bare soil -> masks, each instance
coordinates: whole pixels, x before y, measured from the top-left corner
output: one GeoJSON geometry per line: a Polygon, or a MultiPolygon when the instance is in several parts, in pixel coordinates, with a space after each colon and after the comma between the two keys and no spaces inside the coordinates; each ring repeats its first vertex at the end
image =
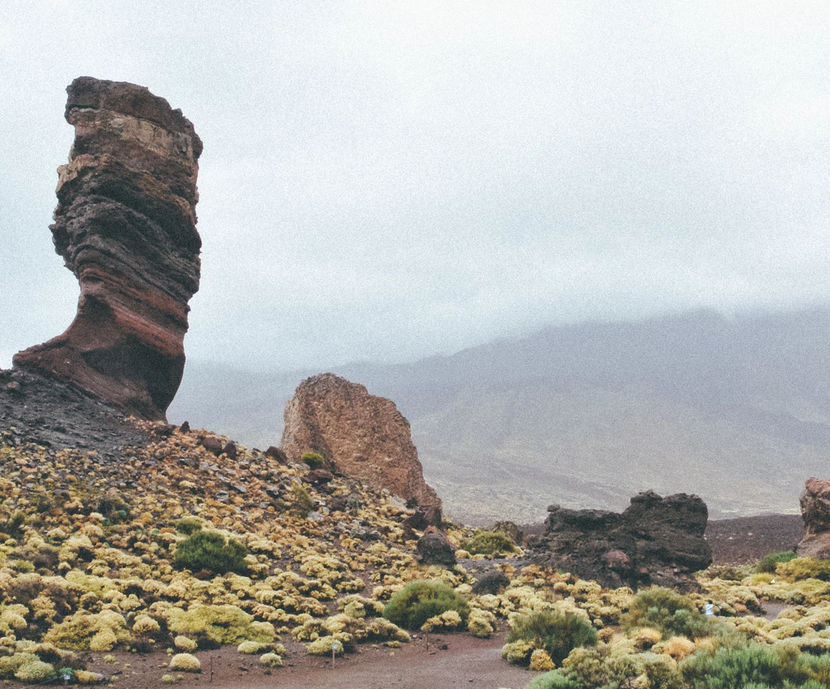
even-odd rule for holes
{"type": "Polygon", "coordinates": [[[488,639],[477,639],[465,634],[430,635],[428,643],[422,634],[397,650],[378,645],[360,647],[359,652],[335,659],[308,656],[301,644],[285,643],[290,653],[285,659],[285,667],[268,670],[259,665],[258,655],[244,655],[231,648],[195,652],[203,667],[200,673],[171,673],[167,668],[169,657],[162,652],[140,655],[114,652],[115,662],[105,662],[103,654],[95,654],[88,669],[116,678],[115,686],[133,689],[148,689],[166,686],[190,689],[214,686],[223,689],[257,689],[269,687],[284,689],[312,689],[326,687],[342,689],[386,689],[391,686],[406,689],[496,689],[502,687],[520,689],[537,674],[508,664],[500,658],[501,647],[505,642],[503,631],[488,639]],[[161,677],[166,674],[180,675],[182,680],[170,685],[161,684],[161,677]]]}

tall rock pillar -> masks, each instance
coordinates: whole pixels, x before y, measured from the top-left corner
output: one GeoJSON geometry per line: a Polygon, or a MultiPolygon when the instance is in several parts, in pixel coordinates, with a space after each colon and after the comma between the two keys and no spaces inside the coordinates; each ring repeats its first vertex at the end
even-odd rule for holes
{"type": "Polygon", "coordinates": [[[187,327],[188,302],[199,286],[201,241],[196,229],[197,176],[202,144],[192,125],[181,113],[140,85],[79,77],[67,89],[66,119],[76,130],[68,164],[59,167],[58,202],[51,228],[55,249],[81,283],[76,318],[62,335],[14,355],[14,367],[36,370],[72,382],[83,389],[142,418],[162,419],[180,384],[185,360],[183,340],[187,327]]]}

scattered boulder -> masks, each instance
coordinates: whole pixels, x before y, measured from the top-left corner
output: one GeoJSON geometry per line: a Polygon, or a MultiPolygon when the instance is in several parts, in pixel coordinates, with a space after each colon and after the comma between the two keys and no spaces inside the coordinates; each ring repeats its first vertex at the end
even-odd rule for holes
{"type": "Polygon", "coordinates": [[[429,526],[417,543],[417,557],[422,564],[436,564],[448,566],[455,566],[456,560],[454,549],[446,535],[434,526],[429,526]]]}
{"type": "Polygon", "coordinates": [[[222,451],[224,447],[222,441],[218,438],[214,436],[207,436],[200,441],[202,446],[210,452],[218,456],[222,451]]]}
{"type": "Polygon", "coordinates": [[[76,128],[68,163],[58,168],[58,203],[51,228],[55,249],[80,282],[80,295],[74,320],[63,334],[14,355],[13,366],[67,381],[132,415],[148,419],[162,419],[179,386],[185,361],[183,339],[188,327],[188,301],[199,287],[201,241],[195,227],[196,183],[202,144],[189,120],[143,86],[79,77],[67,89],[66,120],[76,128]]]}
{"type": "Polygon", "coordinates": [[[269,446],[267,450],[264,452],[264,456],[274,459],[282,464],[288,465],[289,461],[287,456],[280,448],[273,446],[269,446]]]}
{"type": "Polygon", "coordinates": [[[411,437],[410,425],[391,400],[369,394],[366,388],[330,373],[326,373],[303,380],[285,409],[285,423],[281,446],[283,452],[296,461],[306,452],[315,452],[322,456],[328,465],[348,476],[357,478],[377,488],[384,488],[405,499],[413,499],[420,505],[440,506],[440,501],[434,490],[425,483],[421,464],[411,437]]]}
{"type": "Polygon", "coordinates": [[[429,506],[420,506],[416,508],[415,512],[403,521],[403,525],[412,529],[421,531],[430,526],[440,527],[442,522],[442,512],[440,507],[428,505],[429,506]]]}
{"type": "Polygon", "coordinates": [[[317,486],[327,483],[333,480],[334,476],[331,472],[325,469],[314,469],[309,471],[302,477],[304,481],[312,485],[317,486]]]}
{"type": "Polygon", "coordinates": [[[503,520],[505,521],[499,521],[494,524],[492,531],[503,534],[509,538],[514,545],[521,545],[524,540],[524,535],[518,525],[511,521],[503,520]]]}
{"type": "Polygon", "coordinates": [[[626,585],[634,588],[651,584],[683,588],[693,585],[692,573],[705,568],[712,562],[711,551],[704,537],[708,514],[705,503],[696,495],[678,494],[663,498],[650,490],[632,498],[630,505],[622,514],[598,510],[578,510],[564,509],[556,505],[549,507],[545,533],[533,543],[531,558],[534,562],[595,580],[607,587],[626,585]]]}
{"type": "Polygon", "coordinates": [[[830,559],[830,481],[811,477],[805,482],[805,488],[800,497],[801,512],[805,527],[805,535],[797,547],[797,554],[801,557],[811,557],[821,559],[830,559]]]}
{"type": "Polygon", "coordinates": [[[497,594],[509,585],[510,581],[506,575],[501,571],[497,569],[489,569],[478,575],[472,587],[473,593],[478,595],[485,594],[497,594]]]}

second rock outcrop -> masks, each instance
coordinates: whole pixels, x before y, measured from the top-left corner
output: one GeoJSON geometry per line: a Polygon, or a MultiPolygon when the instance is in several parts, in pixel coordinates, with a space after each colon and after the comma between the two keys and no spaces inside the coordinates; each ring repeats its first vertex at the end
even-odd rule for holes
{"type": "Polygon", "coordinates": [[[293,398],[286,406],[284,416],[285,423],[281,448],[291,459],[296,460],[305,452],[317,452],[333,467],[344,474],[361,479],[373,486],[387,489],[394,494],[422,505],[440,506],[440,500],[434,490],[424,482],[422,466],[411,438],[410,425],[391,400],[369,394],[365,387],[330,373],[307,378],[298,387],[293,398]]]}
{"type": "Polygon", "coordinates": [[[691,573],[706,568],[712,561],[711,550],[704,537],[708,516],[707,506],[698,496],[683,494],[662,497],[648,490],[631,498],[630,506],[622,513],[594,510],[575,510],[549,506],[545,533],[535,544],[532,557],[535,562],[597,581],[606,587],[657,585],[675,587],[691,585],[691,573]]]}

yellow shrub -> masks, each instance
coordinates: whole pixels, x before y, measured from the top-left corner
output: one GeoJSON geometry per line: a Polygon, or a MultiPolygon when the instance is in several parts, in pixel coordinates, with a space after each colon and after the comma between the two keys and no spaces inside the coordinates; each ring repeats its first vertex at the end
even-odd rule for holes
{"type": "Polygon", "coordinates": [[[543,649],[536,649],[531,653],[529,667],[530,671],[548,671],[554,669],[555,665],[548,652],[543,649]]]}
{"type": "Polygon", "coordinates": [[[180,653],[173,656],[170,661],[169,666],[170,669],[175,670],[191,672],[201,672],[201,665],[199,659],[188,653],[180,653]]]}

